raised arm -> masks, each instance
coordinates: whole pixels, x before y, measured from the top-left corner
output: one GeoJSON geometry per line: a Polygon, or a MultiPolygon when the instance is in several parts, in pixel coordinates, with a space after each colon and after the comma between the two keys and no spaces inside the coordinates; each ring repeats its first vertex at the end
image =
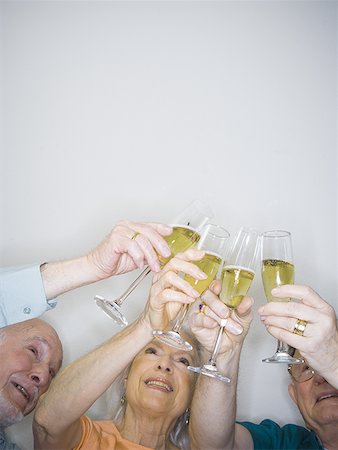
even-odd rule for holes
{"type": "Polygon", "coordinates": [[[204,294],[202,298],[207,306],[203,308],[203,314],[199,313],[192,314],[190,323],[192,330],[203,347],[203,354],[204,362],[208,359],[212,350],[219,324],[222,319],[226,324],[219,355],[217,359],[217,369],[232,380],[229,384],[201,375],[198,379],[192,403],[189,430],[192,450],[227,450],[242,449],[249,450],[254,448],[250,433],[242,425],[235,424],[236,416],[236,393],[240,355],[244,339],[248,331],[252,318],[251,308],[253,303],[252,298],[246,297],[236,311],[230,311],[217,297],[220,291],[220,282],[218,281],[213,284],[211,289],[204,294]]]}
{"type": "Polygon", "coordinates": [[[158,255],[165,257],[170,256],[170,250],[163,236],[169,235],[172,231],[171,227],[157,223],[138,223],[125,220],[118,223],[104,240],[93,250],[86,255],[81,257],[65,261],[47,263],[41,266],[41,275],[47,299],[51,299],[70,290],[119,274],[125,273],[148,264],[152,271],[156,272],[160,270],[158,255]]]}
{"type": "Polygon", "coordinates": [[[282,340],[291,346],[298,349],[309,365],[326,380],[330,384],[338,390],[338,331],[336,314],[332,306],[322,299],[314,290],[307,286],[295,285],[285,285],[271,290],[276,297],[296,299],[298,301],[284,302],[272,302],[261,307],[258,310],[262,321],[270,334],[277,338],[282,340]],[[305,328],[301,334],[296,334],[294,330],[298,319],[304,321],[305,328]]]}
{"type": "Polygon", "coordinates": [[[205,275],[193,264],[187,260],[201,259],[203,252],[189,250],[184,254],[171,260],[162,271],[155,275],[149,298],[144,311],[136,321],[99,347],[70,365],[59,374],[52,384],[49,391],[41,400],[36,411],[34,421],[34,433],[36,449],[46,450],[51,449],[61,450],[75,447],[80,441],[82,434],[82,427],[80,418],[87,410],[105,391],[144,346],[153,339],[152,329],[164,327],[176,315],[182,303],[191,303],[198,297],[198,293],[188,283],[178,276],[178,272],[183,271],[194,277],[201,277],[205,275]]]}

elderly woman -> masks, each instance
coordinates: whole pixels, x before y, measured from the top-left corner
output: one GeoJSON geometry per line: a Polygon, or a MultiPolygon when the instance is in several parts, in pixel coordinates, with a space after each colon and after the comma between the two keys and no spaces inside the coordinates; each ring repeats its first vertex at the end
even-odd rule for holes
{"type": "Polygon", "coordinates": [[[136,321],[96,349],[68,366],[54,381],[49,391],[41,400],[36,411],[34,422],[35,448],[40,449],[122,449],[173,449],[182,448],[171,441],[170,435],[178,419],[185,413],[191,402],[196,376],[187,370],[187,366],[196,364],[197,353],[178,350],[163,344],[152,337],[152,330],[167,327],[169,323],[177,314],[183,303],[191,303],[199,296],[190,284],[179,276],[179,272],[183,272],[197,279],[202,279],[206,276],[192,261],[201,259],[204,253],[196,250],[190,250],[172,259],[154,278],[149,298],[144,311],[136,321]],[[130,369],[125,380],[125,412],[121,421],[114,423],[110,421],[93,421],[84,414],[88,409],[109,387],[129,364],[130,369]]]}

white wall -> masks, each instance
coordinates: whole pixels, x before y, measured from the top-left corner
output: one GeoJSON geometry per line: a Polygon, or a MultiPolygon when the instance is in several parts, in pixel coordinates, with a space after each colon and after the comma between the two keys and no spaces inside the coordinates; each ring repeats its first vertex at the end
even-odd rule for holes
{"type": "MultiPolygon", "coordinates": [[[[119,219],[167,221],[193,198],[207,197],[216,214],[215,220],[233,233],[240,225],[250,225],[263,230],[277,228],[291,230],[293,237],[297,281],[313,287],[337,308],[337,155],[336,151],[337,7],[336,2],[51,2],[9,1],[2,4],[4,11],[3,49],[1,70],[4,84],[3,216],[2,222],[1,265],[46,261],[76,256],[92,248],[119,219]]],[[[266,333],[256,317],[244,349],[239,390],[239,417],[254,420],[269,417],[283,423],[301,420],[286,393],[287,376],[284,367],[263,365],[260,360],[274,351],[276,342],[266,333]]],[[[64,342],[66,364],[119,330],[93,303],[95,293],[112,297],[118,296],[134,277],[133,273],[72,292],[60,298],[58,308],[45,316],[58,330],[64,342]]],[[[147,279],[124,307],[131,320],[142,309],[150,283],[147,279]]],[[[11,430],[25,448],[30,448],[29,419],[11,430]]],[[[256,300],[256,308],[265,302],[261,282],[257,276],[251,291],[256,300]]],[[[91,411],[96,417],[102,413],[101,402],[91,411]]]]}

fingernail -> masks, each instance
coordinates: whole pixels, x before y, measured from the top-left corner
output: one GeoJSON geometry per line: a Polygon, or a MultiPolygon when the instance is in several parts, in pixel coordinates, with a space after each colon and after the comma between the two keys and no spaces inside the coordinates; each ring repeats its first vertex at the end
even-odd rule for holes
{"type": "Polygon", "coordinates": [[[205,272],[200,271],[196,273],[196,278],[203,280],[201,279],[205,279],[207,278],[207,274],[203,273],[205,272]]]}
{"type": "Polygon", "coordinates": [[[226,327],[228,331],[230,331],[232,333],[237,335],[242,333],[243,332],[243,328],[238,324],[236,324],[233,322],[228,322],[226,327]]]}
{"type": "Polygon", "coordinates": [[[266,316],[260,316],[260,320],[264,322],[266,320],[266,316]]]}
{"type": "Polygon", "coordinates": [[[161,246],[161,250],[162,256],[167,257],[168,257],[172,254],[171,253],[170,249],[166,246],[162,245],[164,246],[161,246]]]}
{"type": "Polygon", "coordinates": [[[278,294],[280,291],[278,287],[274,288],[271,290],[272,295],[278,294]]]}
{"type": "Polygon", "coordinates": [[[259,307],[258,309],[258,313],[261,314],[263,313],[264,309],[264,307],[259,307]]]}
{"type": "Polygon", "coordinates": [[[192,292],[194,296],[198,297],[201,295],[194,289],[192,289],[191,292],[192,292]]]}

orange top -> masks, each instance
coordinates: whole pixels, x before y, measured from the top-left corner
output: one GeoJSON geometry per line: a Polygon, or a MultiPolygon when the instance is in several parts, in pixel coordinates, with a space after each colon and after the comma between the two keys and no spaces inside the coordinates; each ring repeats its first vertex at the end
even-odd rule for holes
{"type": "Polygon", "coordinates": [[[77,447],[73,450],[103,450],[107,449],[112,450],[152,450],[149,448],[135,443],[123,438],[112,421],[104,420],[106,421],[92,421],[88,416],[82,416],[81,421],[83,429],[81,440],[77,447]]]}

